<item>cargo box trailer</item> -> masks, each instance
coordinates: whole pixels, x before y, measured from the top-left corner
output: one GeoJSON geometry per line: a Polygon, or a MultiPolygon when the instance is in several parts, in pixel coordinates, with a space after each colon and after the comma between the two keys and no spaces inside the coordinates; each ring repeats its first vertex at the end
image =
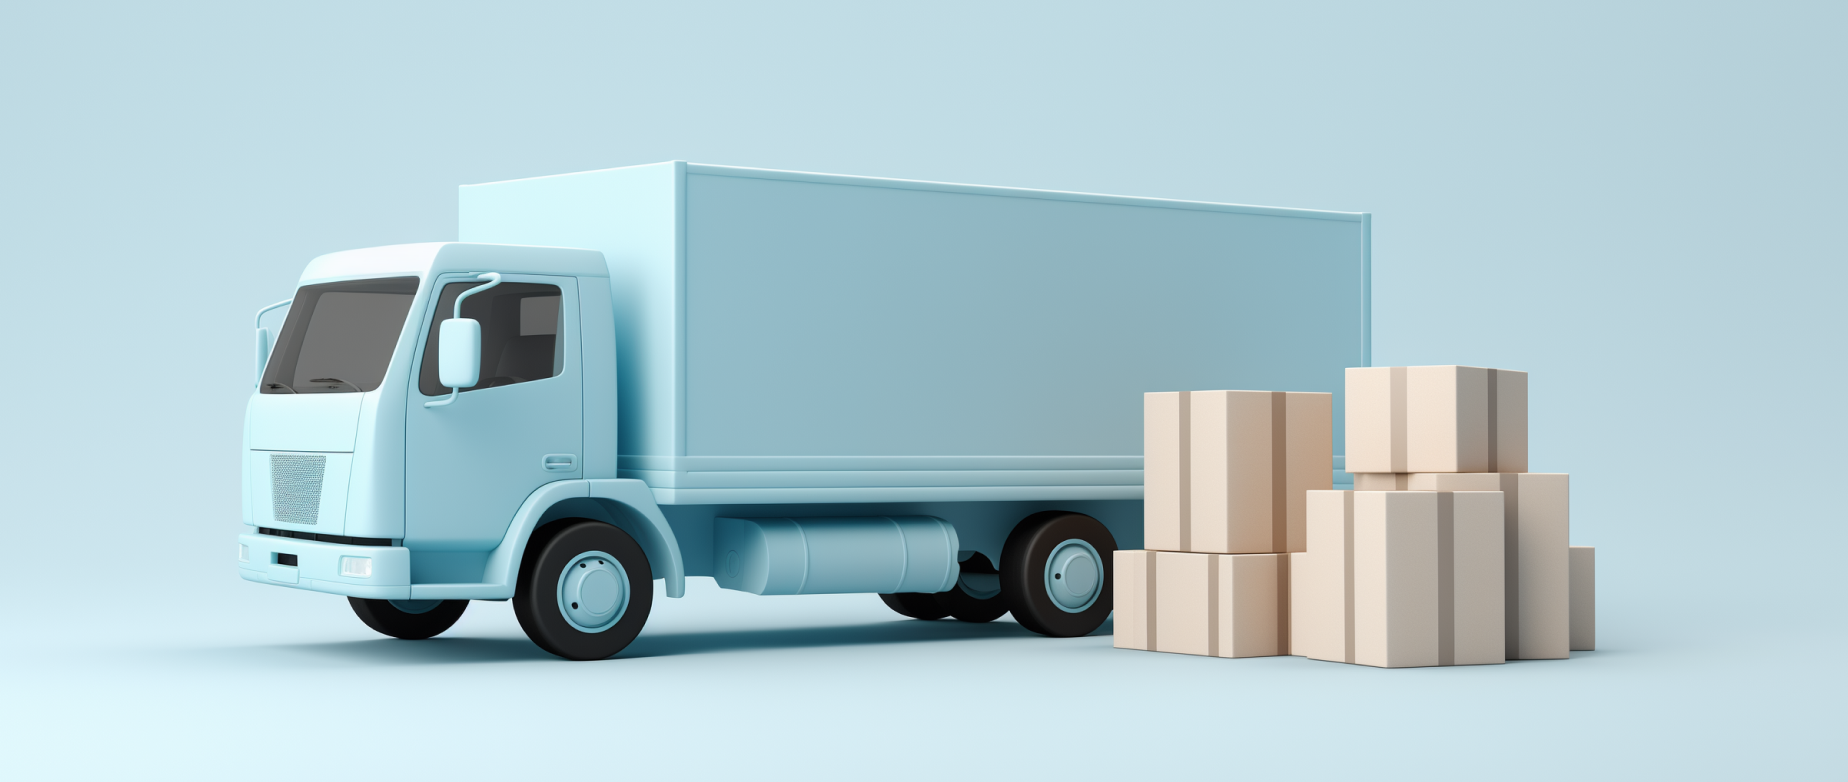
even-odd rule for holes
{"type": "Polygon", "coordinates": [[[458,241],[335,252],[309,262],[294,297],[258,312],[259,383],[246,411],[243,578],[346,596],[367,625],[394,637],[428,637],[449,628],[471,600],[511,600],[523,628],[540,647],[569,659],[603,659],[625,648],[645,623],[656,590],[680,598],[689,575],[755,594],[872,593],[906,617],[987,622],[1008,613],[1033,632],[1068,637],[1093,632],[1110,613],[1110,552],[1142,542],[1142,393],[1163,390],[1243,388],[1342,392],[1344,368],[1369,364],[1369,216],[1359,214],[747,169],[675,162],[462,187],[458,241]],[[288,308],[273,341],[263,313],[288,308]]]}

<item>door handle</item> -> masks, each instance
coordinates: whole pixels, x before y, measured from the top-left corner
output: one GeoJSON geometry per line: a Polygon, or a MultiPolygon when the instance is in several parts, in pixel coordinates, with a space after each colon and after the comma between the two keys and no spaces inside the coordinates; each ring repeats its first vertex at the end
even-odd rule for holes
{"type": "Polygon", "coordinates": [[[548,454],[543,457],[542,463],[545,470],[555,472],[574,472],[576,468],[576,456],[572,454],[548,454]]]}

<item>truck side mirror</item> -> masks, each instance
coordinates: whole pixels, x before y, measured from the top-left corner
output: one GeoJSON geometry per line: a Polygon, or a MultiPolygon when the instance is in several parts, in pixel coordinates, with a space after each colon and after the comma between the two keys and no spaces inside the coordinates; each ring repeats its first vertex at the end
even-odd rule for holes
{"type": "Polygon", "coordinates": [[[438,353],[438,374],[440,382],[443,386],[456,389],[472,387],[479,382],[481,343],[481,330],[479,321],[463,318],[451,318],[440,323],[438,353]]]}

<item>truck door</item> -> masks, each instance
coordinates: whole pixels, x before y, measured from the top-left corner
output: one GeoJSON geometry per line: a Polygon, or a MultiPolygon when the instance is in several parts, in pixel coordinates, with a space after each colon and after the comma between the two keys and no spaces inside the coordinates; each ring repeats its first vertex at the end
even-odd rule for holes
{"type": "MultiPolygon", "coordinates": [[[[424,552],[484,551],[497,545],[522,502],[540,485],[582,476],[582,392],[578,296],[573,277],[504,274],[501,284],[463,299],[462,316],[481,323],[480,379],[476,386],[462,390],[451,405],[425,406],[451,394],[437,379],[437,324],[452,317],[458,294],[484,284],[471,273],[439,276],[440,293],[426,314],[414,384],[407,398],[405,465],[405,543],[424,552]]],[[[439,581],[470,580],[467,573],[427,575],[439,581]]]]}

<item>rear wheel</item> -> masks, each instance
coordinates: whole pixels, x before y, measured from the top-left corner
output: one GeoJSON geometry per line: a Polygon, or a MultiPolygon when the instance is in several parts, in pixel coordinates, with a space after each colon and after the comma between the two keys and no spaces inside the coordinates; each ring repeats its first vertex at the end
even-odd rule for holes
{"type": "Polygon", "coordinates": [[[422,640],[438,635],[454,625],[467,608],[468,600],[385,600],[348,597],[349,603],[356,615],[370,628],[384,635],[405,640],[422,640]]]}
{"type": "Polygon", "coordinates": [[[1081,637],[1099,628],[1112,611],[1111,558],[1116,548],[1113,536],[1098,520],[1083,514],[1061,511],[1045,511],[1028,516],[1010,533],[1003,550],[1000,577],[1003,598],[1016,620],[1029,630],[1052,637],[1081,637]]]}
{"type": "Polygon", "coordinates": [[[550,653],[572,660],[596,660],[608,658],[625,648],[638,635],[652,607],[652,573],[642,548],[626,533],[610,524],[588,520],[556,522],[542,539],[529,543],[513,602],[517,619],[531,640],[550,653]]]}

